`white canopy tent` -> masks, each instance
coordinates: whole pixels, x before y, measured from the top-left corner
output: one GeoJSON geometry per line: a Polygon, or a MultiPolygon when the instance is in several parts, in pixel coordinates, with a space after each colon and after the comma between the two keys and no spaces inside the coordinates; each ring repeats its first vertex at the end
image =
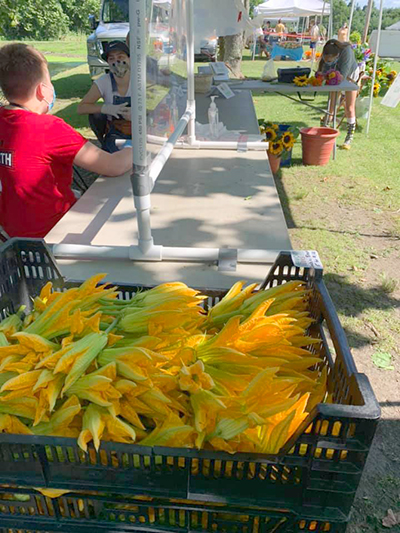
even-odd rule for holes
{"type": "Polygon", "coordinates": [[[386,30],[400,30],[400,21],[397,21],[397,22],[386,28],[386,30]]]}
{"type": "Polygon", "coordinates": [[[171,0],[153,0],[153,6],[159,7],[165,9],[169,9],[171,6],[171,0]]]}
{"type": "Polygon", "coordinates": [[[201,40],[205,38],[234,35],[246,31],[254,31],[254,25],[249,16],[241,0],[194,0],[195,37],[195,47],[196,51],[199,49],[201,40]]]}
{"type": "Polygon", "coordinates": [[[330,15],[330,4],[319,0],[268,0],[255,8],[255,14],[257,17],[261,15],[265,17],[282,17],[292,18],[305,17],[317,15],[319,16],[326,15],[330,15]]]}

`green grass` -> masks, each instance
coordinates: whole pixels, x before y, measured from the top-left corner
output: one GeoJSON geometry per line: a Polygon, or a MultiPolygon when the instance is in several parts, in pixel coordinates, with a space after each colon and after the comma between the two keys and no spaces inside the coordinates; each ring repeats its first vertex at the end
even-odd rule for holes
{"type": "MultiPolygon", "coordinates": [[[[52,41],[23,41],[32,46],[47,56],[52,54],[64,57],[66,56],[85,59],[87,50],[86,47],[86,42],[87,36],[83,35],[71,35],[62,40],[52,41]]],[[[2,46],[9,43],[9,41],[1,41],[0,45],[2,46]]]]}

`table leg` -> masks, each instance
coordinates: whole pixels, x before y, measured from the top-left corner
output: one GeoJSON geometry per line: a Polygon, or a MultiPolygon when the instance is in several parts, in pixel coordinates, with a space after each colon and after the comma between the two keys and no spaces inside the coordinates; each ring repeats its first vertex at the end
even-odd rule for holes
{"type": "MultiPolygon", "coordinates": [[[[333,129],[337,128],[336,127],[337,111],[337,92],[334,92],[333,95],[333,129]]],[[[336,141],[336,137],[335,140],[333,150],[333,160],[337,159],[336,158],[336,148],[337,150],[336,141]]]]}

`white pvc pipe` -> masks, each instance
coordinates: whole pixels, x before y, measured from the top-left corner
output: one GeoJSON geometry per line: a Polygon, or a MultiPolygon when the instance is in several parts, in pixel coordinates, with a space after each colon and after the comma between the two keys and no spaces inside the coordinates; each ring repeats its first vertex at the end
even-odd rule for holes
{"type": "Polygon", "coordinates": [[[175,145],[187,126],[189,121],[193,114],[193,109],[188,109],[181,118],[176,126],[174,131],[171,135],[149,167],[149,176],[152,181],[153,187],[162,170],[169,158],[173,150],[175,145]]]}
{"type": "Polygon", "coordinates": [[[268,144],[262,141],[251,141],[247,142],[233,141],[201,141],[197,140],[195,144],[191,145],[183,141],[177,143],[176,148],[194,149],[223,150],[233,150],[240,151],[255,150],[264,151],[268,149],[268,144]]]}
{"type": "MultiPolygon", "coordinates": [[[[262,141],[246,141],[242,142],[238,141],[204,141],[196,140],[191,144],[183,140],[178,140],[173,148],[178,149],[202,149],[237,150],[244,146],[248,150],[267,150],[268,144],[262,141]]],[[[166,146],[169,142],[169,138],[167,141],[165,138],[148,135],[148,141],[159,145],[166,146]]],[[[151,169],[158,156],[157,156],[150,167],[152,180],[156,171],[151,169]]]]}
{"type": "Polygon", "coordinates": [[[379,19],[378,26],[378,32],[376,45],[376,49],[374,59],[373,73],[371,87],[369,106],[369,110],[367,122],[366,132],[367,136],[369,133],[371,117],[373,104],[373,98],[374,98],[373,94],[376,77],[377,64],[379,52],[381,35],[382,18],[383,12],[383,0],[381,0],[380,5],[379,19]]]}
{"type": "MultiPolygon", "coordinates": [[[[99,246],[64,244],[50,244],[53,253],[57,258],[75,260],[73,259],[88,260],[112,260],[155,261],[183,262],[206,263],[215,263],[219,261],[221,249],[217,248],[166,247],[162,246],[155,246],[144,253],[139,246],[99,246]]],[[[237,249],[237,259],[238,263],[254,263],[261,264],[274,262],[281,250],[241,249],[237,249]]]]}
{"type": "Polygon", "coordinates": [[[188,0],[187,5],[187,65],[188,77],[187,106],[192,112],[188,125],[188,140],[189,144],[195,142],[196,136],[195,128],[196,114],[195,89],[195,75],[194,71],[195,65],[195,50],[194,27],[194,4],[193,0],[188,0]]]}
{"type": "MultiPolygon", "coordinates": [[[[145,174],[147,170],[147,132],[146,99],[147,95],[146,74],[147,67],[146,52],[146,0],[129,0],[130,41],[131,61],[131,111],[132,127],[133,167],[134,172],[145,174]]],[[[144,253],[153,248],[154,244],[151,232],[150,215],[151,204],[149,195],[140,197],[134,196],[134,204],[137,212],[138,242],[140,250],[144,253]]]]}
{"type": "Polygon", "coordinates": [[[145,167],[147,162],[146,133],[146,33],[145,20],[146,0],[129,0],[130,40],[130,51],[131,69],[130,73],[131,83],[131,121],[133,134],[132,137],[133,159],[133,164],[138,166],[145,167]]]}

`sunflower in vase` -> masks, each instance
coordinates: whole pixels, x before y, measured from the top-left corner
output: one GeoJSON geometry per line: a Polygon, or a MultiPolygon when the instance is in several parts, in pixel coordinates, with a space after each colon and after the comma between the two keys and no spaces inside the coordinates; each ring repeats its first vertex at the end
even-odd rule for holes
{"type": "Polygon", "coordinates": [[[261,120],[259,121],[261,133],[265,134],[265,142],[269,143],[267,151],[270,162],[270,164],[272,159],[284,160],[288,158],[299,134],[299,129],[294,126],[280,125],[270,122],[266,122],[261,120]]]}

